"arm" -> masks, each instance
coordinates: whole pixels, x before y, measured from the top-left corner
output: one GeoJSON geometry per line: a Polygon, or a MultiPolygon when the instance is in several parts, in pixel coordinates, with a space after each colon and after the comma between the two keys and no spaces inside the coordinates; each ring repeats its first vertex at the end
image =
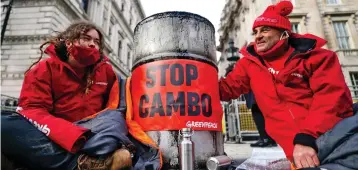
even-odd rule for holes
{"type": "Polygon", "coordinates": [[[352,109],[352,98],[349,90],[345,82],[337,55],[332,52],[325,57],[321,57],[313,60],[310,66],[312,70],[312,75],[309,81],[313,94],[313,99],[308,115],[302,124],[301,132],[296,135],[294,140],[294,144],[299,144],[312,147],[317,151],[317,147],[315,143],[315,139],[332,128],[338,122],[344,118],[353,114],[352,109]]]}
{"type": "Polygon", "coordinates": [[[220,99],[223,101],[227,101],[231,99],[235,99],[239,97],[240,97],[241,94],[248,93],[250,90],[250,82],[249,77],[246,72],[246,71],[243,66],[244,59],[240,59],[235,65],[235,66],[232,71],[228,74],[226,78],[221,78],[219,82],[220,99]]]}
{"type": "Polygon", "coordinates": [[[68,151],[74,153],[83,146],[82,145],[85,141],[84,133],[88,132],[88,130],[77,126],[68,121],[54,116],[49,113],[53,110],[53,103],[51,85],[51,76],[50,69],[46,62],[41,62],[28,72],[25,76],[20,96],[18,112],[26,118],[36,127],[53,141],[68,151]]]}
{"type": "Polygon", "coordinates": [[[110,64],[107,64],[106,67],[106,75],[108,83],[107,90],[106,88],[106,92],[104,95],[104,101],[103,105],[105,108],[110,107],[110,108],[114,107],[115,108],[119,106],[117,106],[118,102],[114,101],[118,96],[117,97],[116,92],[112,92],[113,87],[116,88],[117,88],[115,84],[115,83],[119,83],[117,81],[117,76],[112,67],[110,64]]]}

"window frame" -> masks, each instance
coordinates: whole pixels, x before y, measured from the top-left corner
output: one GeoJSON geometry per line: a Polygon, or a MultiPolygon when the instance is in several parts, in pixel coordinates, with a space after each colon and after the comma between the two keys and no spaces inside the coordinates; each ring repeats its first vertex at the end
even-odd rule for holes
{"type": "Polygon", "coordinates": [[[300,23],[296,22],[292,22],[291,24],[291,28],[293,33],[296,33],[300,34],[301,32],[300,27],[300,23]],[[296,32],[295,32],[293,28],[294,28],[294,25],[296,25],[296,26],[295,30],[296,28],[296,32]]]}
{"type": "Polygon", "coordinates": [[[349,71],[349,75],[352,86],[352,92],[353,94],[351,95],[354,95],[353,98],[358,98],[358,71],[349,71]]]}
{"type": "Polygon", "coordinates": [[[88,13],[90,0],[81,0],[81,9],[83,9],[86,14],[88,13]]]}
{"type": "Polygon", "coordinates": [[[341,0],[334,0],[337,2],[335,3],[328,3],[333,0],[325,0],[326,5],[331,6],[329,5],[334,5],[332,6],[337,5],[338,5],[342,4],[341,0]]]}
{"type": "Polygon", "coordinates": [[[335,33],[335,37],[337,44],[338,49],[342,49],[344,50],[348,49],[352,49],[351,36],[349,30],[348,21],[344,20],[334,20],[333,22],[332,20],[332,25],[334,33],[335,33]],[[339,27],[342,25],[344,27],[339,27]],[[343,33],[344,35],[341,34],[343,33]],[[338,25],[339,24],[341,25],[338,25]]]}

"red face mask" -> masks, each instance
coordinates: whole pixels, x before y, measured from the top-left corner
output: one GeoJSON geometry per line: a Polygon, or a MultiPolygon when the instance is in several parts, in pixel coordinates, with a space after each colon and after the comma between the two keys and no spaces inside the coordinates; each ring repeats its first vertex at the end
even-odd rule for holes
{"type": "Polygon", "coordinates": [[[284,39],[280,40],[272,47],[272,48],[267,51],[263,52],[258,52],[257,50],[256,43],[254,44],[254,48],[257,54],[264,58],[268,58],[277,56],[281,52],[284,47],[285,43],[286,40],[284,39]]]}
{"type": "Polygon", "coordinates": [[[68,49],[69,54],[74,57],[75,60],[80,64],[85,66],[89,66],[94,64],[98,61],[100,60],[100,54],[98,49],[85,47],[81,46],[73,46],[68,49]]]}

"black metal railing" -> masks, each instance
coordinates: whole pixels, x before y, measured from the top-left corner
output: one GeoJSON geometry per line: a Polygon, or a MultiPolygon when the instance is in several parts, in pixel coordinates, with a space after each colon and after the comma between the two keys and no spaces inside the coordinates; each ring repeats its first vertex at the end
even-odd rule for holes
{"type": "Polygon", "coordinates": [[[1,94],[1,109],[2,113],[4,111],[15,111],[18,105],[18,98],[13,97],[1,94]]]}

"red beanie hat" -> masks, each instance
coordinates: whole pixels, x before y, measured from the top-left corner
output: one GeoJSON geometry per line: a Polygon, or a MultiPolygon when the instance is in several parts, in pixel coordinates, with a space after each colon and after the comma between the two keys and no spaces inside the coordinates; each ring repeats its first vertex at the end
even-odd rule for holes
{"type": "Polygon", "coordinates": [[[254,22],[252,29],[253,29],[259,26],[268,26],[285,29],[291,32],[291,24],[287,16],[288,15],[292,12],[293,8],[293,6],[291,2],[287,0],[284,0],[275,5],[271,5],[268,7],[266,9],[261,16],[258,17],[254,22]]]}

